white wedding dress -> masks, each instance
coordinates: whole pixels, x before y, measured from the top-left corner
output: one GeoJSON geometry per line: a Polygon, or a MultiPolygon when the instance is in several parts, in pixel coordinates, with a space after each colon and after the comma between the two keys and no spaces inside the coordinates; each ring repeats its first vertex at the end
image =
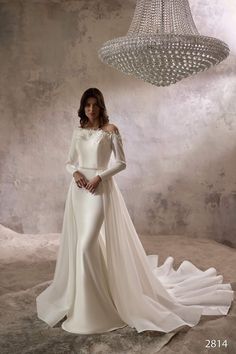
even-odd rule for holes
{"type": "Polygon", "coordinates": [[[168,257],[162,266],[158,266],[158,255],[146,255],[135,229],[120,191],[113,176],[125,168],[126,162],[120,132],[106,132],[102,129],[96,130],[75,127],[73,134],[66,168],[70,174],[77,170],[81,171],[88,180],[99,173],[102,179],[94,194],[83,188],[79,188],[72,177],[66,200],[61,237],[54,276],[51,284],[37,296],[36,303],[38,317],[52,327],[66,315],[62,328],[68,332],[85,334],[106,332],[128,325],[139,332],[150,330],[169,332],[184,325],[193,326],[199,322],[201,315],[227,315],[233,299],[233,291],[230,284],[223,284],[223,277],[213,268],[202,271],[188,261],[183,261],[177,270],[173,270],[173,257],[168,257]],[[113,150],[115,163],[108,165],[113,150]]]}

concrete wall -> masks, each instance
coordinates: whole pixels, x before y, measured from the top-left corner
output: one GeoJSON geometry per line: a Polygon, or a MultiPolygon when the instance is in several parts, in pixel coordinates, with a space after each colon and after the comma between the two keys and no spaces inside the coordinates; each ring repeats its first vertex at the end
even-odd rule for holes
{"type": "Polygon", "coordinates": [[[235,151],[236,125],[235,121],[236,101],[236,43],[233,38],[236,10],[233,0],[191,0],[190,4],[196,24],[202,34],[216,36],[226,41],[231,47],[231,56],[218,66],[166,88],[159,88],[121,73],[101,63],[96,53],[104,41],[127,34],[135,6],[135,0],[95,0],[61,1],[38,1],[0,1],[0,30],[1,99],[1,223],[19,232],[30,233],[60,232],[66,195],[70,178],[64,166],[68,151],[72,130],[78,122],[77,111],[81,95],[87,87],[98,87],[104,94],[111,121],[119,127],[123,137],[127,160],[127,169],[115,177],[120,187],[138,232],[148,234],[185,234],[191,237],[207,237],[231,245],[236,243],[236,164],[235,151]]]}

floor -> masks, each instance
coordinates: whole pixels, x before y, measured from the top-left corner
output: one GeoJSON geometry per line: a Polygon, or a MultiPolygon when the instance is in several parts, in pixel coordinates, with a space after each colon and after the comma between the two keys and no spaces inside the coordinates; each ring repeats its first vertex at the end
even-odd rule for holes
{"type": "MultiPolygon", "coordinates": [[[[234,303],[227,316],[203,316],[199,324],[193,328],[184,327],[179,331],[166,334],[150,331],[137,333],[135,329],[127,327],[104,334],[90,335],[78,335],[69,333],[62,330],[60,321],[55,327],[51,328],[37,318],[35,306],[35,298],[51,281],[55,266],[55,260],[58,244],[58,234],[34,235],[18,234],[0,224],[0,309],[1,313],[0,330],[0,354],[27,353],[60,354],[73,353],[88,354],[97,353],[106,354],[117,353],[124,354],[128,353],[149,354],[159,353],[164,354],[179,353],[183,354],[218,353],[236,353],[236,308],[234,303]],[[209,348],[205,347],[209,342],[209,348]]],[[[158,254],[160,264],[167,256],[172,255],[175,260],[175,268],[179,265],[182,260],[188,259],[201,269],[205,269],[214,266],[224,277],[224,282],[231,282],[235,291],[236,285],[236,250],[218,243],[212,240],[202,239],[191,239],[181,236],[148,236],[142,235],[140,237],[147,254],[158,254]]]]}

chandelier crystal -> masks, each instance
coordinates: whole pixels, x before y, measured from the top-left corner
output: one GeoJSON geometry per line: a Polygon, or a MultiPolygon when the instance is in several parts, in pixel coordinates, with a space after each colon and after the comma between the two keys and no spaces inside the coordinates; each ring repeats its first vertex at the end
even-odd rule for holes
{"type": "Polygon", "coordinates": [[[224,60],[229,54],[229,48],[227,44],[216,38],[200,35],[193,20],[188,0],[137,0],[135,11],[131,24],[126,36],[116,38],[105,42],[98,51],[98,55],[101,61],[121,71],[126,74],[131,75],[157,86],[167,86],[175,83],[189,76],[208,69],[224,60]]]}

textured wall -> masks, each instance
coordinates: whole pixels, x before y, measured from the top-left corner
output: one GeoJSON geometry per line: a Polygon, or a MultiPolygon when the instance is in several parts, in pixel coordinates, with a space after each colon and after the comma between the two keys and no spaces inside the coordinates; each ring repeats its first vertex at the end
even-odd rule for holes
{"type": "Polygon", "coordinates": [[[64,167],[73,127],[77,122],[76,112],[82,92],[91,86],[100,88],[104,94],[111,122],[118,125],[123,136],[128,165],[126,170],[115,177],[123,193],[129,210],[138,232],[149,234],[185,234],[191,237],[207,237],[236,246],[236,167],[235,148],[236,126],[235,122],[236,100],[236,42],[233,38],[236,10],[233,0],[190,0],[194,20],[202,34],[217,36],[228,42],[231,48],[231,55],[227,60],[210,70],[166,88],[159,88],[123,74],[101,63],[97,56],[97,51],[105,40],[123,35],[127,32],[135,6],[135,1],[112,0],[42,1],[0,1],[1,128],[1,223],[19,232],[32,233],[59,232],[61,228],[64,205],[70,178],[64,167]]]}

